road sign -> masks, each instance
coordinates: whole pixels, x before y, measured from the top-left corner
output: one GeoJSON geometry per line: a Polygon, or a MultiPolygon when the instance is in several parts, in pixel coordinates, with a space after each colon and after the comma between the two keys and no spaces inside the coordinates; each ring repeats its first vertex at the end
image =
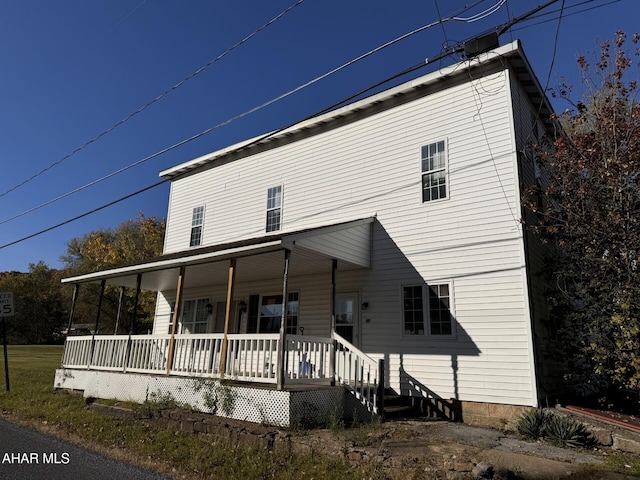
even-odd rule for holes
{"type": "Polygon", "coordinates": [[[13,316],[14,314],[14,309],[13,292],[0,292],[0,317],[13,316]]]}
{"type": "Polygon", "coordinates": [[[2,332],[2,338],[4,355],[5,377],[6,392],[10,392],[10,384],[7,351],[6,328],[6,321],[5,317],[14,315],[14,311],[13,292],[0,292],[0,313],[2,332]]]}

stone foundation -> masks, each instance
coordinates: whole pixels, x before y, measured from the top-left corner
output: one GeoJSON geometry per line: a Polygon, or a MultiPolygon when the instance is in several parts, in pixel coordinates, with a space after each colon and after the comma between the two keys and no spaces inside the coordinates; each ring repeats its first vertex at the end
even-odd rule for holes
{"type": "Polygon", "coordinates": [[[531,408],[527,406],[508,405],[488,403],[461,401],[459,407],[461,414],[461,421],[466,424],[475,426],[495,428],[503,430],[506,428],[512,430],[510,427],[514,426],[517,419],[520,415],[531,408]]]}

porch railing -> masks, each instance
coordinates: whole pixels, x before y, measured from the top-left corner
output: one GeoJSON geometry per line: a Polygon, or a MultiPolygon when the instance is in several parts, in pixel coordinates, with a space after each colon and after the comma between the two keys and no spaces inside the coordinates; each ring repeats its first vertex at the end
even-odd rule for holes
{"type": "MultiPolygon", "coordinates": [[[[66,339],[62,366],[68,368],[145,373],[166,373],[171,335],[97,335],[70,337],[66,339]]],[[[230,334],[228,338],[226,365],[226,376],[235,380],[265,383],[276,383],[276,369],[279,334],[230,334]]],[[[187,334],[175,336],[173,360],[169,373],[173,375],[219,377],[223,334],[187,334]]],[[[287,338],[286,371],[290,381],[329,381],[331,377],[328,367],[332,341],[326,338],[293,336],[287,338]]]]}
{"type": "Polygon", "coordinates": [[[384,363],[372,359],[338,334],[333,332],[332,336],[336,343],[335,362],[335,378],[337,382],[345,386],[368,410],[378,414],[383,414],[384,368],[384,363]]]}
{"type": "MultiPolygon", "coordinates": [[[[334,381],[345,386],[361,403],[374,413],[381,413],[384,367],[356,348],[335,332],[332,338],[296,335],[287,335],[285,345],[285,383],[327,383],[334,381]]],[[[63,368],[162,374],[166,374],[171,335],[97,335],[72,337],[66,339],[62,363],[63,368]]],[[[225,370],[227,378],[243,381],[275,384],[277,380],[277,356],[279,341],[279,334],[232,334],[227,336],[228,342],[225,370]]],[[[187,334],[175,336],[173,361],[168,374],[182,376],[199,376],[220,378],[220,367],[223,334],[187,334]]]]}
{"type": "Polygon", "coordinates": [[[324,382],[331,379],[333,375],[330,369],[331,364],[330,359],[333,352],[333,341],[329,338],[312,336],[294,335],[289,335],[286,337],[287,347],[287,357],[288,375],[287,382],[299,383],[318,382],[324,382]]]}

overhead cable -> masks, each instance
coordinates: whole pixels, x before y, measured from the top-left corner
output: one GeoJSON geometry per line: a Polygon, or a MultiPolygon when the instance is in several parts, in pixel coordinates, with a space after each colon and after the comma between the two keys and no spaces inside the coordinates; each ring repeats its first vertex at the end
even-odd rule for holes
{"type": "Polygon", "coordinates": [[[97,135],[86,142],[68,154],[44,168],[35,174],[1,193],[0,197],[7,195],[45,173],[73,156],[122,125],[184,84],[224,57],[232,51],[246,42],[263,30],[277,21],[290,11],[304,2],[304,0],[297,0],[294,4],[290,6],[275,17],[229,48],[219,55],[156,97],[97,135]]]}
{"type": "MultiPolygon", "coordinates": [[[[449,17],[427,24],[381,45],[309,81],[270,100],[239,114],[172,145],[117,170],[91,182],[13,216],[0,221],[1,225],[33,212],[95,185],[188,143],[271,105],[340,71],[372,55],[411,36],[447,21],[475,21],[478,16],[485,17],[488,10],[493,10],[493,7],[470,17],[465,18],[455,16],[478,5],[483,0],[480,0],[470,6],[465,7],[449,17]]],[[[497,5],[502,5],[507,0],[500,0],[497,5]]]]}

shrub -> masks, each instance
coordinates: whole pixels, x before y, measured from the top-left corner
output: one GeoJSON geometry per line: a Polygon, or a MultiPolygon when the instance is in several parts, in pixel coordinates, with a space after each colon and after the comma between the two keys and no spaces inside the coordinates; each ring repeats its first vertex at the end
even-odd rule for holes
{"type": "Polygon", "coordinates": [[[572,418],[557,415],[544,410],[540,408],[536,408],[528,411],[519,418],[517,426],[518,432],[525,437],[536,440],[543,438],[559,446],[576,448],[590,445],[594,441],[584,424],[572,418]]]}
{"type": "Polygon", "coordinates": [[[550,415],[545,425],[545,437],[554,443],[561,446],[574,448],[586,446],[593,442],[590,434],[586,429],[585,425],[569,417],[563,417],[556,415],[550,415]]]}
{"type": "Polygon", "coordinates": [[[532,409],[524,413],[520,418],[517,425],[518,432],[528,438],[536,440],[545,436],[545,427],[551,414],[545,411],[541,408],[535,408],[537,409],[532,409]]]}

